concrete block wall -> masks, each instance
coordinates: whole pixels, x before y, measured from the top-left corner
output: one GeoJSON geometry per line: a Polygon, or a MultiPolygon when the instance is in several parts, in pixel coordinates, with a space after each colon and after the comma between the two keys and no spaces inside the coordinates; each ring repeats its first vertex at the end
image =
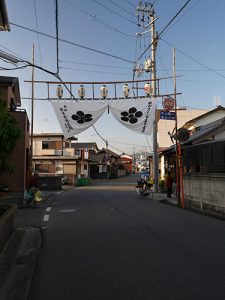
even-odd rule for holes
{"type": "Polygon", "coordinates": [[[0,205],[0,252],[1,252],[14,230],[14,219],[17,208],[17,206],[15,205],[0,205]]]}
{"type": "Polygon", "coordinates": [[[218,212],[225,214],[225,174],[210,174],[206,175],[196,175],[184,176],[184,189],[185,201],[188,206],[195,206],[202,210],[206,210],[218,212]]]}

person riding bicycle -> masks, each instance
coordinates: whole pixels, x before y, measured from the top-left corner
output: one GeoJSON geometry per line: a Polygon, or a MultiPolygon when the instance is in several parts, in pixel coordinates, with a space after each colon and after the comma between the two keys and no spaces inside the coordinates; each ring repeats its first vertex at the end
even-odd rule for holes
{"type": "Polygon", "coordinates": [[[147,177],[146,176],[142,176],[140,180],[138,181],[137,185],[139,189],[139,192],[145,194],[146,188],[148,184],[147,179],[147,177]]]}

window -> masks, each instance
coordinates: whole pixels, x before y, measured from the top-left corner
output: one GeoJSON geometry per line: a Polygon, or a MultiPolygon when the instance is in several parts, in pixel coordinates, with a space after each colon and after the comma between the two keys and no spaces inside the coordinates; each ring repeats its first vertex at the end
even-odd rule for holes
{"type": "Polygon", "coordinates": [[[84,170],[87,170],[87,166],[88,165],[84,164],[84,170]]]}
{"type": "Polygon", "coordinates": [[[48,142],[44,141],[42,143],[42,149],[49,149],[48,144],[48,142]]]}
{"type": "Polygon", "coordinates": [[[75,149],[75,155],[80,156],[81,154],[81,150],[77,149],[75,149]]]}
{"type": "Polygon", "coordinates": [[[57,144],[57,142],[55,141],[42,141],[42,149],[58,149],[57,144]]]}

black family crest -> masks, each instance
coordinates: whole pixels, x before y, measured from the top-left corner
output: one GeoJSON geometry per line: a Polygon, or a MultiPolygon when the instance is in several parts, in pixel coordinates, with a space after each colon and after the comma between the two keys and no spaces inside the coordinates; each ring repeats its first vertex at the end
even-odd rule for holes
{"type": "Polygon", "coordinates": [[[132,107],[127,111],[125,111],[121,112],[121,120],[125,122],[130,122],[128,123],[134,124],[138,122],[138,118],[139,118],[144,114],[140,111],[136,111],[138,110],[134,107],[132,107]]]}
{"type": "Polygon", "coordinates": [[[82,111],[77,111],[75,115],[74,113],[71,117],[73,120],[77,121],[78,124],[85,124],[83,123],[89,122],[93,120],[92,115],[93,114],[86,114],[82,111]]]}

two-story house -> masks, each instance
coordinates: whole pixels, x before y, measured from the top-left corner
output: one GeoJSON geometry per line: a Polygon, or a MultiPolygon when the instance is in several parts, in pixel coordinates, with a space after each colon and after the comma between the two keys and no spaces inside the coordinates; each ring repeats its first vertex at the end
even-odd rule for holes
{"type": "Polygon", "coordinates": [[[76,138],[65,139],[63,133],[44,133],[42,134],[34,134],[33,139],[33,170],[38,171],[41,177],[45,176],[66,176],[70,184],[75,184],[77,179],[81,177],[89,177],[90,173],[91,165],[97,164],[97,162],[91,159],[92,155],[97,152],[98,148],[96,143],[80,143],[76,142],[76,138]]]}
{"type": "Polygon", "coordinates": [[[22,132],[22,137],[17,140],[15,148],[8,158],[11,164],[14,166],[15,172],[8,174],[5,173],[1,175],[0,181],[4,182],[8,185],[9,191],[10,196],[14,196],[22,199],[29,185],[30,172],[31,168],[30,159],[29,130],[29,122],[27,114],[25,110],[19,109],[21,105],[20,91],[19,86],[19,81],[17,77],[10,77],[0,76],[0,100],[7,103],[8,111],[17,121],[18,126],[22,132]]]}

